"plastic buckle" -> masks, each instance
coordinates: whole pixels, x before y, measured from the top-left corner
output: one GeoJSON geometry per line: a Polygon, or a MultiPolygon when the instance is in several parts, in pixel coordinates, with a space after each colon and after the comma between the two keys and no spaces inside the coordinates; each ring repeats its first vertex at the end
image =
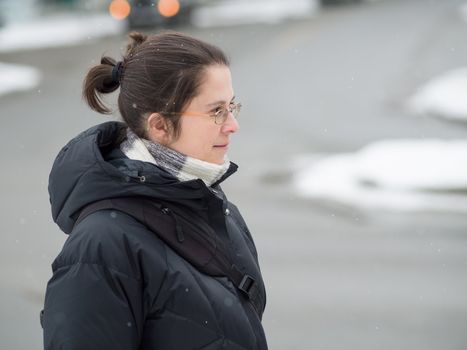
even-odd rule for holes
{"type": "Polygon", "coordinates": [[[249,296],[250,296],[250,292],[252,287],[256,282],[250,275],[246,274],[245,274],[242,279],[242,280],[239,285],[238,288],[249,296]]]}

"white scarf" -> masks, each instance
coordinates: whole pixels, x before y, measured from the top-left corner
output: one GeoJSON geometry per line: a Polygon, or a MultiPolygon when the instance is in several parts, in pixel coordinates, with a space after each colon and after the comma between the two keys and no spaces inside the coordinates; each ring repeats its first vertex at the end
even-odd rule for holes
{"type": "Polygon", "coordinates": [[[138,160],[151,163],[163,168],[181,181],[186,181],[196,179],[200,179],[208,186],[210,186],[220,179],[227,171],[230,165],[230,161],[225,156],[223,164],[218,165],[187,156],[160,144],[139,137],[128,128],[127,131],[127,139],[121,143],[120,148],[127,157],[134,160],[138,160]]]}

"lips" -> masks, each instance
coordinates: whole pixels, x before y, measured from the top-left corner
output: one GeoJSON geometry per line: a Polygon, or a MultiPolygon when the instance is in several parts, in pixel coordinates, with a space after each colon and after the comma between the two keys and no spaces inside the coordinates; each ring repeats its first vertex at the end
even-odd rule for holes
{"type": "Polygon", "coordinates": [[[228,144],[229,145],[227,142],[226,144],[218,145],[214,145],[215,148],[228,148],[228,144]]]}

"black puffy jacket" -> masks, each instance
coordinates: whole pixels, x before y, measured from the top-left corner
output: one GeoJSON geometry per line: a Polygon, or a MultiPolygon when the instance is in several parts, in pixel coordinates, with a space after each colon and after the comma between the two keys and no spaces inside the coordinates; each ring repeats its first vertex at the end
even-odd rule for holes
{"type": "MultiPolygon", "coordinates": [[[[232,349],[265,350],[267,345],[260,318],[250,303],[226,277],[212,277],[201,272],[165,244],[157,235],[131,216],[116,210],[103,210],[92,213],[75,226],[75,222],[83,207],[93,202],[106,198],[142,196],[167,203],[195,215],[196,219],[211,227],[228,248],[228,253],[235,265],[247,272],[259,283],[261,294],[265,293],[254,244],[246,226],[236,207],[226,199],[218,184],[208,189],[201,180],[181,182],[165,171],[152,164],[128,159],[118,148],[118,140],[125,126],[116,122],[108,122],[89,129],[70,141],[58,154],[50,174],[49,189],[53,219],[69,237],[60,253],[53,263],[53,275],[47,286],[43,319],[45,350],[138,350],[232,349]]],[[[237,169],[234,163],[219,183],[237,169]]]]}

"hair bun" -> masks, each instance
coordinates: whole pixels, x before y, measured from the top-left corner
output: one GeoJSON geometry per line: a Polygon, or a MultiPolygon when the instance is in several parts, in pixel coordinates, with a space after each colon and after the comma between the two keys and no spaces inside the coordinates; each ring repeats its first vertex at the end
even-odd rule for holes
{"type": "Polygon", "coordinates": [[[139,32],[132,32],[128,35],[131,40],[127,47],[127,54],[132,54],[135,49],[140,45],[146,41],[148,37],[147,35],[139,32]]]}

